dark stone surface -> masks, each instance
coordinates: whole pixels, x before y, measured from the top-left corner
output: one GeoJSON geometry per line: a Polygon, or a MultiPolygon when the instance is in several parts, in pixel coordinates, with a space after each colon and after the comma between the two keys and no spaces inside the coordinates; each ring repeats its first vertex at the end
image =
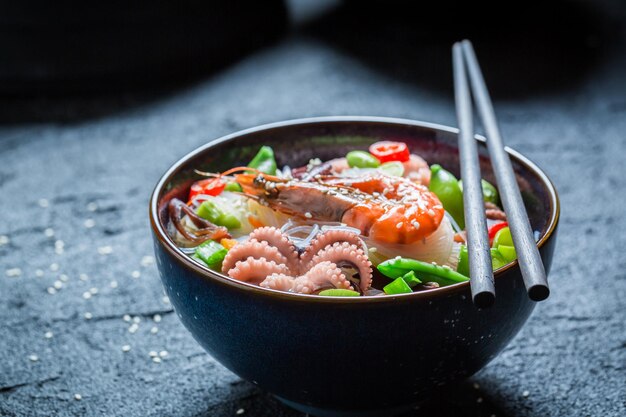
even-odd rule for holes
{"type": "MultiPolygon", "coordinates": [[[[375,54],[363,59],[364,44],[356,52],[346,46],[345,30],[318,29],[323,20],[199,83],[176,90],[97,98],[4,100],[0,104],[0,236],[0,309],[0,416],[82,415],[141,416],[232,416],[242,411],[253,416],[299,416],[251,384],[240,380],[201,350],[165,301],[151,254],[146,202],[154,184],[167,167],[186,152],[222,134],[261,123],[307,116],[342,114],[364,114],[405,117],[455,125],[455,115],[449,87],[440,87],[437,81],[450,76],[449,44],[429,38],[414,47],[442,60],[422,64],[430,69],[422,72],[409,55],[373,65],[375,54]],[[125,313],[140,319],[136,333],[130,333],[125,313]],[[152,362],[149,351],[169,351],[161,363],[152,362]],[[57,280],[63,287],[54,294],[46,292],[57,280]],[[94,287],[98,293],[87,299],[82,295],[94,287]],[[339,48],[328,42],[335,34],[339,48]],[[155,323],[153,315],[160,314],[163,321],[155,323]],[[407,68],[417,71],[407,78],[407,68]]],[[[626,414],[626,330],[623,301],[626,296],[625,228],[626,68],[625,10],[616,2],[594,3],[601,22],[569,28],[567,17],[586,19],[577,2],[568,2],[553,30],[582,30],[586,41],[553,51],[556,74],[532,73],[528,91],[498,64],[498,51],[512,45],[505,32],[492,41],[477,39],[476,46],[488,79],[496,79],[495,102],[507,143],[533,159],[550,175],[560,192],[562,207],[561,229],[551,276],[553,295],[539,306],[521,333],[499,357],[467,382],[448,389],[414,415],[540,416],[621,416],[626,414]],[[507,97],[506,76],[517,94],[507,97]],[[547,80],[553,84],[550,89],[534,88],[547,80]]],[[[390,41],[395,51],[410,51],[412,42],[397,36],[390,41]]],[[[529,66],[548,52],[521,48],[529,66]]]]}

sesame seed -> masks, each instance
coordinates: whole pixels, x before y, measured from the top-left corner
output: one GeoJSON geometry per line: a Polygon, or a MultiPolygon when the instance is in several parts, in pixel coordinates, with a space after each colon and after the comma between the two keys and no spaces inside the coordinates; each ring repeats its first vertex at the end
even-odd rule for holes
{"type": "Polygon", "coordinates": [[[51,228],[46,228],[44,231],[44,235],[47,237],[53,237],[55,235],[55,231],[51,228]]]}
{"type": "Polygon", "coordinates": [[[51,265],[50,263],[49,269],[53,272],[55,272],[59,270],[59,264],[57,263],[52,263],[51,265]]]}
{"type": "Polygon", "coordinates": [[[112,247],[107,245],[108,246],[104,246],[100,247],[97,249],[99,254],[103,255],[107,255],[112,253],[113,252],[113,248],[112,247]]]}
{"type": "Polygon", "coordinates": [[[370,253],[375,253],[377,252],[377,248],[375,247],[369,247],[368,250],[370,253]]]}
{"type": "Polygon", "coordinates": [[[159,356],[162,358],[164,358],[169,355],[168,351],[167,350],[163,350],[159,352],[159,356]]]}
{"type": "Polygon", "coordinates": [[[149,354],[150,357],[157,357],[158,355],[159,354],[155,351],[150,351],[149,354]]]}
{"type": "Polygon", "coordinates": [[[417,231],[420,227],[420,224],[416,221],[412,221],[413,228],[414,227],[417,231]]]}
{"type": "Polygon", "coordinates": [[[154,326],[153,326],[150,331],[153,334],[157,334],[159,330],[158,327],[154,326]]]}
{"type": "Polygon", "coordinates": [[[477,383],[473,383],[473,388],[478,390],[480,387],[481,386],[477,383]]]}
{"type": "Polygon", "coordinates": [[[530,393],[528,390],[524,390],[526,391],[523,391],[522,396],[526,398],[529,397],[530,393]]]}
{"type": "Polygon", "coordinates": [[[92,296],[93,295],[89,292],[84,292],[82,295],[83,298],[86,299],[90,299],[92,296]]]}
{"type": "Polygon", "coordinates": [[[58,247],[63,248],[65,244],[63,243],[65,242],[59,239],[55,241],[55,247],[60,248],[58,247]]]}
{"type": "Polygon", "coordinates": [[[163,303],[168,304],[170,304],[170,300],[168,296],[163,296],[162,299],[163,303]]]}
{"type": "Polygon", "coordinates": [[[93,318],[93,314],[89,312],[85,312],[87,313],[84,313],[84,318],[87,320],[91,320],[93,318]]]}
{"type": "Polygon", "coordinates": [[[162,361],[163,360],[159,357],[154,357],[153,356],[152,361],[156,363],[161,363],[162,361]]]}
{"type": "Polygon", "coordinates": [[[5,273],[7,277],[19,277],[22,273],[21,269],[16,267],[17,268],[11,268],[6,270],[5,273]]]}
{"type": "Polygon", "coordinates": [[[41,277],[44,276],[44,271],[41,269],[36,269],[35,274],[37,277],[41,277]]]}
{"type": "Polygon", "coordinates": [[[310,212],[306,212],[304,215],[305,217],[310,219],[311,217],[312,219],[312,214],[310,212]]]}
{"type": "Polygon", "coordinates": [[[136,279],[140,277],[141,276],[141,272],[137,270],[133,271],[132,270],[131,276],[136,279]]]}
{"type": "Polygon", "coordinates": [[[99,290],[97,289],[99,288],[93,287],[89,289],[89,292],[93,295],[94,295],[98,294],[99,290]]]}
{"type": "Polygon", "coordinates": [[[97,210],[98,208],[98,207],[97,203],[93,202],[91,202],[87,204],[87,210],[93,212],[97,210]]]}
{"type": "Polygon", "coordinates": [[[53,285],[55,289],[59,290],[63,287],[63,283],[62,282],[57,280],[58,281],[55,281],[53,285]]]}
{"type": "Polygon", "coordinates": [[[134,323],[139,324],[141,322],[141,318],[138,316],[134,316],[132,320],[133,322],[134,323]]]}
{"type": "Polygon", "coordinates": [[[45,331],[44,337],[47,339],[51,339],[53,337],[53,333],[51,331],[47,331],[46,333],[45,331]]]}
{"type": "Polygon", "coordinates": [[[401,229],[403,225],[403,222],[399,222],[396,224],[396,228],[398,229],[401,229]]]}
{"type": "Polygon", "coordinates": [[[127,314],[124,314],[123,316],[123,320],[126,322],[130,322],[131,320],[131,316],[127,314]]]}
{"type": "Polygon", "coordinates": [[[430,217],[434,217],[435,215],[435,214],[434,210],[430,209],[429,208],[428,212],[427,212],[430,217]]]}
{"type": "Polygon", "coordinates": [[[78,401],[82,400],[82,396],[81,395],[77,393],[78,394],[74,394],[74,399],[78,401]]]}
{"type": "Polygon", "coordinates": [[[162,318],[161,315],[157,314],[156,313],[153,317],[153,321],[157,323],[161,322],[162,318]]]}
{"type": "Polygon", "coordinates": [[[87,281],[89,278],[89,276],[87,274],[83,273],[82,272],[79,276],[79,280],[83,281],[87,281]]]}
{"type": "Polygon", "coordinates": [[[96,224],[94,220],[92,219],[87,219],[86,221],[85,219],[84,226],[86,228],[93,228],[95,225],[96,224]]]}
{"type": "Polygon", "coordinates": [[[9,237],[5,235],[0,235],[0,246],[8,244],[10,241],[9,237]]]}
{"type": "Polygon", "coordinates": [[[58,255],[62,255],[64,252],[64,248],[62,247],[55,247],[55,253],[58,255]]]}
{"type": "Polygon", "coordinates": [[[47,208],[49,205],[48,199],[42,198],[38,200],[38,205],[43,208],[47,208]]]}
{"type": "Polygon", "coordinates": [[[145,256],[143,256],[141,260],[141,265],[145,267],[146,266],[148,266],[154,263],[154,257],[147,255],[145,256]]]}
{"type": "Polygon", "coordinates": [[[476,401],[477,403],[481,403],[483,402],[483,398],[482,397],[478,397],[476,401]]]}
{"type": "Polygon", "coordinates": [[[37,362],[39,359],[38,355],[32,354],[28,356],[28,359],[33,362],[37,362]]]}
{"type": "Polygon", "coordinates": [[[113,288],[117,288],[118,286],[118,282],[115,280],[114,280],[110,282],[110,287],[113,288]]]}
{"type": "Polygon", "coordinates": [[[237,410],[236,413],[237,415],[241,415],[245,413],[245,410],[242,408],[241,408],[237,410]]]}
{"type": "Polygon", "coordinates": [[[69,279],[69,277],[65,274],[60,274],[59,276],[59,280],[63,282],[67,282],[69,279]]]}
{"type": "Polygon", "coordinates": [[[47,290],[48,293],[52,295],[52,294],[56,294],[56,289],[52,287],[48,287],[47,290]]]}
{"type": "Polygon", "coordinates": [[[129,333],[134,334],[138,329],[138,325],[135,323],[134,323],[130,325],[128,329],[129,333]]]}
{"type": "Polygon", "coordinates": [[[125,352],[129,352],[131,350],[131,346],[129,345],[123,345],[122,347],[122,351],[125,352]]]}

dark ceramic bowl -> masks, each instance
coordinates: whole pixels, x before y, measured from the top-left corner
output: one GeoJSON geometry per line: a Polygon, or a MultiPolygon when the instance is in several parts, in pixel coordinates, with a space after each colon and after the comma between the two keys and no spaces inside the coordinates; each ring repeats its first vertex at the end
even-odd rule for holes
{"type": "MultiPolygon", "coordinates": [[[[280,165],[301,166],[316,156],[323,160],[345,155],[348,150],[365,149],[373,142],[385,139],[404,141],[430,163],[436,162],[458,174],[457,136],[454,128],[407,120],[367,117],[326,117],[283,122],[250,129],[215,140],[185,156],[166,172],[157,185],[150,203],[150,215],[158,268],[166,291],[181,320],[201,345],[215,358],[239,376],[274,394],[285,403],[301,411],[320,416],[381,415],[403,411],[424,400],[430,390],[472,375],[497,355],[517,333],[530,315],[535,305],[527,296],[518,264],[514,262],[498,270],[495,277],[497,298],[495,306],[486,310],[477,309],[471,302],[469,283],[464,283],[424,292],[381,297],[337,298],[283,293],[240,282],[199,266],[179,250],[165,233],[167,201],[174,197],[185,198],[191,182],[198,179],[193,169],[219,171],[247,163],[262,144],[274,147],[280,165]]],[[[559,215],[559,203],[553,184],[538,167],[517,152],[509,150],[533,228],[539,236],[538,245],[547,271],[551,264],[559,215]]],[[[479,137],[483,177],[493,180],[483,141],[479,137]]]]}

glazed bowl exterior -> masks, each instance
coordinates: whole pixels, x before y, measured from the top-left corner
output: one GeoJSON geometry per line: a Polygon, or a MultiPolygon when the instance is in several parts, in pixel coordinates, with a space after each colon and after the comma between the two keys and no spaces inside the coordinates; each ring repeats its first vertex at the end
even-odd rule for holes
{"type": "MultiPolygon", "coordinates": [[[[465,283],[423,292],[393,296],[346,298],[325,297],[283,293],[236,281],[196,264],[179,250],[165,232],[168,220],[166,206],[171,197],[185,198],[191,183],[199,178],[194,169],[217,171],[246,164],[262,144],[274,147],[279,165],[302,166],[315,157],[323,160],[345,155],[348,150],[364,149],[377,140],[401,140],[430,163],[437,163],[458,174],[457,131],[452,128],[408,120],[370,117],[328,117],[283,122],[242,131],[211,142],[185,156],[164,174],[154,191],[150,204],[150,214],[157,264],[164,287],[181,321],[205,350],[234,373],[268,391],[299,410],[317,415],[376,415],[402,411],[424,400],[431,389],[471,376],[497,355],[518,332],[536,306],[527,296],[517,261],[500,269],[495,275],[496,303],[492,308],[481,310],[472,305],[469,284],[465,283]]],[[[550,268],[555,243],[559,213],[558,197],[549,179],[533,163],[514,151],[509,151],[546,270],[550,268]]],[[[476,138],[480,141],[481,165],[484,178],[494,181],[483,140],[476,138]]]]}

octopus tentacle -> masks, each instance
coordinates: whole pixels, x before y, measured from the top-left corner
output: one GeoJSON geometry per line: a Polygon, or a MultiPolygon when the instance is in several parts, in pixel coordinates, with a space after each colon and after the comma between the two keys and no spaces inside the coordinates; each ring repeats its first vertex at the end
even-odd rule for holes
{"type": "Polygon", "coordinates": [[[347,242],[358,247],[362,246],[362,242],[357,234],[348,230],[328,230],[319,234],[318,234],[301,256],[302,265],[307,265],[313,257],[316,254],[328,246],[338,242],[347,242]]]}
{"type": "Polygon", "coordinates": [[[328,246],[317,253],[309,263],[309,268],[322,262],[328,261],[335,264],[348,263],[355,267],[358,271],[360,276],[360,282],[359,287],[363,293],[369,289],[372,281],[372,274],[371,263],[363,251],[355,245],[345,242],[335,242],[332,246],[328,246]]]}
{"type": "Polygon", "coordinates": [[[293,270],[297,269],[298,265],[298,253],[295,247],[284,233],[281,232],[280,229],[273,227],[261,227],[256,229],[250,234],[250,238],[262,242],[266,242],[271,246],[275,247],[287,260],[288,267],[293,270]]]}
{"type": "Polygon", "coordinates": [[[283,291],[291,291],[293,287],[295,278],[285,274],[281,274],[275,273],[270,275],[264,280],[260,284],[261,287],[283,291]]]}
{"type": "Polygon", "coordinates": [[[352,289],[352,287],[340,268],[332,262],[324,261],[315,265],[305,274],[296,278],[293,282],[292,290],[297,293],[310,294],[320,289],[327,287],[331,287],[345,289],[352,289]]]}
{"type": "Polygon", "coordinates": [[[502,210],[496,205],[490,202],[485,202],[485,211],[486,217],[487,219],[496,220],[506,221],[507,219],[506,213],[502,210]]]}
{"type": "Polygon", "coordinates": [[[254,239],[235,245],[226,255],[222,264],[222,272],[226,273],[236,265],[240,261],[242,261],[250,257],[254,259],[264,258],[269,261],[273,261],[277,264],[287,264],[288,260],[285,256],[281,254],[278,248],[271,246],[266,242],[260,242],[255,239],[254,239]]]}
{"type": "Polygon", "coordinates": [[[240,281],[258,283],[262,281],[272,274],[289,274],[288,268],[284,265],[278,264],[273,261],[269,261],[263,257],[256,259],[252,257],[248,257],[246,260],[237,262],[234,267],[228,270],[228,275],[232,278],[236,279],[240,281]]]}

